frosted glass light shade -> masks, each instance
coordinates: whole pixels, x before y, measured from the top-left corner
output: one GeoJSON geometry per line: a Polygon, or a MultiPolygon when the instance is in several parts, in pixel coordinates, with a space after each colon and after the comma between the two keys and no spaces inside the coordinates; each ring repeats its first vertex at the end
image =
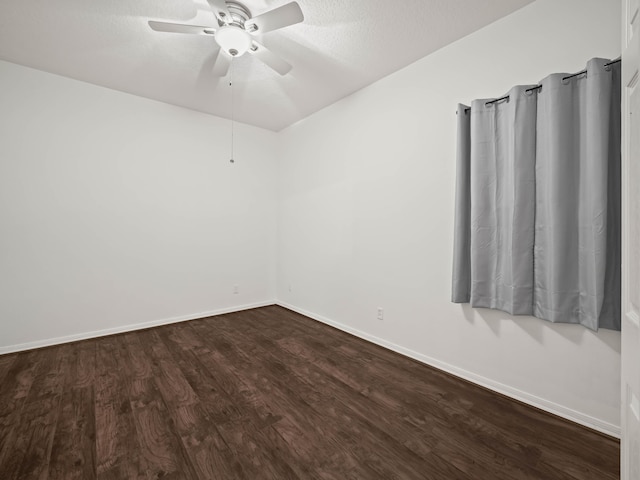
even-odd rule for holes
{"type": "Polygon", "coordinates": [[[228,25],[222,27],[216,31],[215,36],[216,41],[225,52],[234,57],[242,55],[248,51],[252,44],[251,36],[243,29],[237,26],[232,25],[228,25]]]}

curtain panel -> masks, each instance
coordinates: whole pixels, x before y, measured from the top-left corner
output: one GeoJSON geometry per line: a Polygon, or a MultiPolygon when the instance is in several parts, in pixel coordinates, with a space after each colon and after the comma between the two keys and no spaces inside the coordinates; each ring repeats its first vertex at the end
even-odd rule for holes
{"type": "Polygon", "coordinates": [[[597,58],[589,61],[584,72],[576,75],[560,73],[550,75],[537,85],[516,86],[498,100],[490,99],[474,100],[470,106],[458,105],[457,166],[452,301],[478,307],[498,309],[514,315],[531,315],[553,322],[579,323],[593,330],[600,328],[620,330],[620,64],[597,58]]]}

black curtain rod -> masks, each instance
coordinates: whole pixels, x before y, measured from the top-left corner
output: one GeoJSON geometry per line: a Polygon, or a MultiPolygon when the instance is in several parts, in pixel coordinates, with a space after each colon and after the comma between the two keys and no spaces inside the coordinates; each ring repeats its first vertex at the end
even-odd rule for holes
{"type": "MultiPolygon", "coordinates": [[[[563,81],[567,80],[568,79],[576,77],[587,73],[587,69],[586,69],[582,71],[574,74],[563,77],[563,81]]],[[[621,62],[621,57],[618,58],[605,64],[604,65],[605,68],[610,66],[616,63],[621,62]]]]}
{"type": "MultiPolygon", "coordinates": [[[[509,100],[509,95],[506,96],[502,97],[485,103],[485,107],[486,106],[505,100],[509,100]]],[[[582,71],[562,78],[563,81],[583,74],[587,73],[587,69],[582,71]]],[[[614,64],[621,62],[621,57],[604,64],[604,67],[608,67],[614,64]]],[[[525,90],[526,93],[541,89],[543,85],[537,85],[525,90]]],[[[468,107],[464,109],[464,114],[468,113],[472,108],[468,107]]]]}
{"type": "MultiPolygon", "coordinates": [[[[508,95],[497,99],[486,102],[485,105],[486,106],[503,101],[503,100],[507,100],[511,97],[508,95]]],[[[562,81],[588,73],[586,69],[574,74],[563,77],[562,81]]],[[[604,64],[605,68],[617,63],[621,62],[621,57],[604,64]]],[[[537,85],[525,90],[526,93],[541,89],[543,85],[537,85]]],[[[464,110],[465,114],[472,109],[470,108],[465,108],[464,110]]]]}
{"type": "Polygon", "coordinates": [[[562,80],[563,82],[568,79],[576,77],[587,73],[587,71],[586,69],[584,70],[574,74],[563,77],[562,80]]]}
{"type": "Polygon", "coordinates": [[[510,96],[508,95],[499,98],[485,103],[485,106],[491,105],[492,104],[497,103],[504,100],[509,100],[510,96]]]}

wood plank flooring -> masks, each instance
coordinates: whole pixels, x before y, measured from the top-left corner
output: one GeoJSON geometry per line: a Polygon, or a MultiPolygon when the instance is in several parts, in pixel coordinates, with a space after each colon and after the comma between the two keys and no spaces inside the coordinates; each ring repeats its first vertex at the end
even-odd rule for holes
{"type": "Polygon", "coordinates": [[[619,478],[619,442],[484,389],[279,307],[270,307],[42,349],[0,356],[0,479],[225,479],[394,479],[473,480],[486,479],[603,480],[619,478]]]}

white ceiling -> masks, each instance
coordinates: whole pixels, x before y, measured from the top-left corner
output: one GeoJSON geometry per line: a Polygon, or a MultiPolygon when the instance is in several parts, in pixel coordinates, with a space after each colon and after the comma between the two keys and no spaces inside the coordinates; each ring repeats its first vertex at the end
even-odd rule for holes
{"type": "MultiPolygon", "coordinates": [[[[266,47],[278,53],[294,66],[290,74],[282,77],[249,55],[233,60],[235,120],[278,131],[334,102],[532,2],[528,0],[297,0],[306,16],[303,23],[265,34],[259,39],[266,47]]],[[[146,25],[149,19],[209,26],[218,25],[206,0],[0,0],[0,59],[102,86],[228,118],[232,115],[229,78],[216,78],[210,73],[218,48],[213,37],[154,32],[146,25]]],[[[244,0],[254,16],[290,1],[286,0],[244,0]]]]}

